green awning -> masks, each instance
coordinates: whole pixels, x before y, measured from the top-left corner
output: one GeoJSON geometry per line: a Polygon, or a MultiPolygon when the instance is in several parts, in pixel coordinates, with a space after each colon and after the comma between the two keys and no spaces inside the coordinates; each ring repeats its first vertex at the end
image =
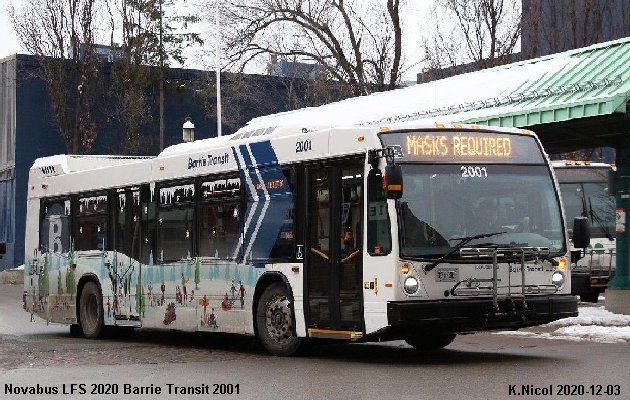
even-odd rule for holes
{"type": "MultiPolygon", "coordinates": [[[[463,113],[461,122],[510,127],[520,127],[564,121],[579,118],[600,116],[617,112],[625,113],[630,96],[630,37],[619,40],[517,63],[497,68],[497,79],[501,79],[499,72],[521,67],[526,72],[532,64],[549,65],[550,69],[541,68],[541,73],[537,76],[529,76],[525,84],[495,100],[491,107],[483,107],[463,113]],[[558,61],[564,63],[560,67],[556,67],[558,61]]],[[[449,119],[453,120],[459,113],[455,113],[449,119]]]]}

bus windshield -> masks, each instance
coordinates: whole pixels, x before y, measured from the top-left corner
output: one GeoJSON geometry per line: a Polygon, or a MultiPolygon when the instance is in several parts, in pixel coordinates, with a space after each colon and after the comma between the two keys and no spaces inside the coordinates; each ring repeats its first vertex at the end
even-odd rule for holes
{"type": "Polygon", "coordinates": [[[435,165],[401,164],[404,186],[403,195],[398,204],[401,258],[434,259],[444,255],[459,243],[458,238],[478,234],[501,233],[472,241],[467,246],[486,246],[500,245],[549,247],[551,254],[560,254],[566,250],[559,204],[549,170],[545,165],[465,165],[449,164],[435,165]]]}
{"type": "Polygon", "coordinates": [[[607,182],[581,182],[579,183],[560,183],[560,189],[565,209],[565,213],[569,228],[569,233],[571,233],[571,225],[574,218],[578,216],[587,216],[590,223],[591,238],[603,238],[607,237],[612,240],[615,234],[615,208],[614,197],[608,195],[607,182]]]}

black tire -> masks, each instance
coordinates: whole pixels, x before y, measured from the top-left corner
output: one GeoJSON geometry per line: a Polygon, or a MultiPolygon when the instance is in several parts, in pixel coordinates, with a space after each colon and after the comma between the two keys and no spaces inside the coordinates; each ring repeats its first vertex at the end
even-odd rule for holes
{"type": "Polygon", "coordinates": [[[134,331],[134,327],[122,326],[106,326],[103,335],[108,338],[119,339],[128,339],[133,335],[134,331]]]}
{"type": "Polygon", "coordinates": [[[91,281],[86,283],[82,290],[79,302],[79,320],[81,328],[85,337],[92,339],[100,337],[103,332],[104,321],[103,310],[103,300],[101,291],[98,285],[95,282],[91,281]]]}
{"type": "Polygon", "coordinates": [[[78,324],[71,324],[70,327],[70,335],[76,337],[83,336],[83,332],[80,325],[78,324]]]}
{"type": "Polygon", "coordinates": [[[598,301],[599,294],[597,293],[582,293],[584,294],[580,294],[580,300],[583,302],[597,303],[598,301]]]}
{"type": "Polygon", "coordinates": [[[290,356],[296,354],[301,348],[304,342],[303,338],[298,337],[295,330],[295,320],[293,308],[290,299],[288,291],[285,285],[281,283],[273,283],[265,289],[257,305],[256,321],[257,333],[260,341],[267,351],[271,354],[277,356],[290,356]]]}
{"type": "Polygon", "coordinates": [[[443,334],[437,335],[416,336],[404,338],[406,342],[417,350],[423,351],[432,350],[438,350],[443,348],[447,346],[453,342],[456,336],[455,334],[443,334]]]}

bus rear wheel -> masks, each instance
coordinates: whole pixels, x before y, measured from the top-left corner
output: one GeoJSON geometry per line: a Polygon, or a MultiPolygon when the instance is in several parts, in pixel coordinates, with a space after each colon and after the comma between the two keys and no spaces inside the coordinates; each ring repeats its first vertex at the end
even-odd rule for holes
{"type": "Polygon", "coordinates": [[[438,335],[410,336],[405,338],[406,342],[417,350],[423,351],[432,350],[438,350],[443,348],[447,346],[453,342],[456,336],[455,334],[440,334],[438,335]]]}
{"type": "Polygon", "coordinates": [[[95,282],[91,281],[86,283],[81,292],[79,303],[79,309],[80,325],[85,337],[92,339],[100,337],[103,331],[104,322],[102,296],[101,290],[95,282]]]}
{"type": "Polygon", "coordinates": [[[83,333],[80,325],[78,324],[71,324],[70,327],[70,335],[73,336],[78,337],[83,336],[83,333]]]}
{"type": "Polygon", "coordinates": [[[292,306],[286,286],[280,283],[273,283],[265,289],[257,305],[256,324],[258,336],[261,342],[268,352],[276,356],[290,356],[295,354],[302,346],[303,339],[297,336],[295,329],[295,318],[292,306]]]}

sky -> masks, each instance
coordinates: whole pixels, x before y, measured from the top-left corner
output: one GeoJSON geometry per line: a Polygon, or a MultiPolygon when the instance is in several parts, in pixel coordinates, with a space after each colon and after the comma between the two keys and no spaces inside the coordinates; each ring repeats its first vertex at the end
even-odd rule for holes
{"type": "Polygon", "coordinates": [[[17,41],[13,28],[9,21],[7,7],[9,3],[9,0],[0,0],[0,59],[4,58],[19,51],[19,47],[17,41]]]}
{"type": "MultiPolygon", "coordinates": [[[[421,36],[420,27],[421,21],[428,21],[428,17],[430,10],[433,6],[434,0],[407,0],[405,7],[406,12],[402,13],[402,17],[404,26],[403,36],[403,51],[409,62],[418,64],[421,58],[422,53],[421,48],[421,36]]],[[[17,8],[21,5],[23,0],[0,0],[0,59],[4,58],[15,53],[26,53],[19,44],[8,15],[8,7],[11,3],[17,8]]],[[[403,81],[415,81],[417,73],[421,71],[421,66],[416,66],[409,69],[403,77],[403,81]]],[[[206,67],[192,61],[185,67],[194,68],[202,68],[206,67]]],[[[195,58],[191,56],[191,60],[195,58]]]]}

